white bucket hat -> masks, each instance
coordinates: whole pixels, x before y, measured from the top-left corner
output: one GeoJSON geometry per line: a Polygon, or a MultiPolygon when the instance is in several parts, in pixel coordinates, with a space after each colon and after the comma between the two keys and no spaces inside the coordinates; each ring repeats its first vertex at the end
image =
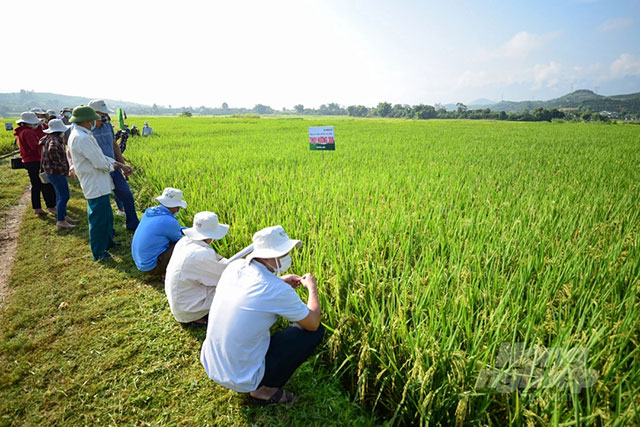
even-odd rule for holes
{"type": "Polygon", "coordinates": [[[104,101],[105,100],[91,100],[88,104],[88,106],[92,108],[97,112],[105,114],[114,113],[114,111],[109,109],[104,101]]]}
{"type": "Polygon", "coordinates": [[[205,211],[197,213],[194,217],[193,227],[183,230],[184,235],[194,240],[198,240],[213,239],[218,240],[223,238],[227,233],[229,229],[228,225],[219,223],[218,216],[212,212],[205,211]]]}
{"type": "Polygon", "coordinates": [[[63,121],[59,119],[52,119],[48,124],[49,128],[44,130],[45,133],[50,134],[56,132],[65,132],[72,126],[69,126],[65,125],[63,121]]]}
{"type": "Polygon", "coordinates": [[[29,111],[35,114],[46,114],[46,111],[38,107],[34,107],[29,111]]]}
{"type": "Polygon", "coordinates": [[[180,207],[186,210],[187,204],[183,199],[182,201],[183,193],[181,190],[174,188],[167,187],[163,191],[162,195],[154,199],[167,208],[180,207]]]}
{"type": "Polygon", "coordinates": [[[299,240],[290,239],[281,225],[264,228],[253,235],[253,241],[254,251],[246,258],[249,260],[256,258],[265,258],[267,259],[280,257],[288,253],[294,248],[300,248],[303,243],[299,240]]]}
{"type": "Polygon", "coordinates": [[[17,120],[16,121],[17,124],[23,123],[32,124],[37,124],[41,122],[41,121],[36,115],[34,112],[24,112],[22,113],[21,114],[21,118],[17,120]]]}

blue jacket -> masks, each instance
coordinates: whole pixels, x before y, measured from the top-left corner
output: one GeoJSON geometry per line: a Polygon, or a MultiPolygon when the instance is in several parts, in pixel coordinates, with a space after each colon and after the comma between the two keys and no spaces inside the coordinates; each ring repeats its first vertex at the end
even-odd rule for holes
{"type": "Polygon", "coordinates": [[[142,271],[151,271],[156,267],[158,256],[166,250],[171,242],[176,242],[182,238],[181,230],[186,227],[181,227],[178,221],[166,207],[162,205],[146,209],[134,234],[131,246],[132,256],[137,268],[142,271]]]}

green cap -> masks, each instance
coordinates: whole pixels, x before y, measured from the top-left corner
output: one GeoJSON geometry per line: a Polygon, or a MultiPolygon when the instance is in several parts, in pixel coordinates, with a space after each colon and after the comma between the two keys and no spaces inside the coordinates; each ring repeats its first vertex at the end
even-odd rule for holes
{"type": "Polygon", "coordinates": [[[72,112],[72,116],[70,122],[76,123],[80,123],[88,121],[99,120],[100,116],[90,107],[81,105],[74,108],[72,112]]]}

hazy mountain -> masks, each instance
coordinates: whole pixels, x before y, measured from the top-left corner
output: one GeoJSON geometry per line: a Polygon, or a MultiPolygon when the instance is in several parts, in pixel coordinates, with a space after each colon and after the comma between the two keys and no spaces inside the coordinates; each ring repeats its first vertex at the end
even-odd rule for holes
{"type": "Polygon", "coordinates": [[[578,90],[558,98],[546,101],[523,101],[519,102],[503,101],[490,106],[491,110],[497,111],[514,112],[520,113],[525,111],[529,111],[538,107],[543,107],[547,109],[574,109],[580,111],[590,110],[591,111],[605,111],[619,112],[623,111],[632,112],[640,112],[640,93],[609,96],[605,96],[599,95],[589,90],[578,90]]]}
{"type": "Polygon", "coordinates": [[[475,100],[468,104],[468,108],[473,109],[478,109],[491,108],[492,105],[496,104],[496,101],[484,98],[480,98],[475,100]]]}

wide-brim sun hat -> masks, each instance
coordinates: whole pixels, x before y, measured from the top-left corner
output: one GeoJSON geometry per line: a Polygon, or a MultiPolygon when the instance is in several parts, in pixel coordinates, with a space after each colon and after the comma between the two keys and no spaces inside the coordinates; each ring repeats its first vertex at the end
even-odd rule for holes
{"type": "Polygon", "coordinates": [[[104,100],[99,99],[97,100],[91,100],[87,105],[91,107],[97,112],[105,114],[114,113],[114,111],[108,108],[104,100]]]}
{"type": "Polygon", "coordinates": [[[247,261],[256,258],[264,258],[269,259],[274,258],[278,258],[288,253],[294,248],[300,248],[302,244],[301,240],[290,239],[281,225],[264,228],[253,235],[253,241],[254,251],[247,257],[247,261]]]}
{"type": "Polygon", "coordinates": [[[229,229],[228,225],[219,223],[218,216],[212,212],[205,211],[197,213],[194,217],[193,227],[183,230],[184,235],[194,240],[198,240],[213,239],[218,240],[223,238],[227,233],[229,229]]]}
{"type": "Polygon", "coordinates": [[[81,105],[74,108],[72,112],[72,117],[70,118],[70,122],[75,123],[80,123],[88,121],[99,120],[100,116],[90,107],[81,105]]]}
{"type": "Polygon", "coordinates": [[[22,112],[21,115],[20,119],[16,120],[17,125],[18,124],[22,123],[31,124],[37,124],[41,122],[41,121],[36,115],[34,112],[22,112]]]}
{"type": "Polygon", "coordinates": [[[31,109],[30,112],[37,114],[46,114],[46,111],[38,107],[35,107],[31,109]]]}
{"type": "Polygon", "coordinates": [[[51,109],[47,110],[46,113],[47,115],[57,117],[57,114],[55,110],[51,109]]]}
{"type": "Polygon", "coordinates": [[[54,119],[48,122],[48,128],[43,131],[48,134],[49,134],[57,132],[65,132],[72,126],[68,125],[65,125],[63,121],[59,119],[54,119]]]}
{"type": "Polygon", "coordinates": [[[155,198],[159,203],[168,208],[179,207],[186,209],[188,204],[182,199],[183,193],[181,190],[169,187],[168,187],[163,190],[162,195],[155,198]]]}

